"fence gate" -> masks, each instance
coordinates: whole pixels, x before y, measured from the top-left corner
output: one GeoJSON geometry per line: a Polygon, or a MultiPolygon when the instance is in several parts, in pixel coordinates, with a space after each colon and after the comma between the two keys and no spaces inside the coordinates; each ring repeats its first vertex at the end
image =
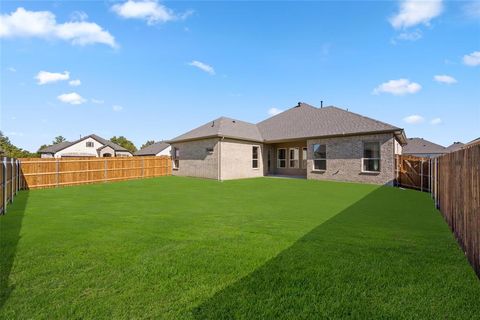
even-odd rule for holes
{"type": "Polygon", "coordinates": [[[431,174],[432,168],[431,163],[431,159],[419,157],[403,155],[396,155],[396,178],[395,182],[397,186],[402,187],[414,189],[427,192],[430,192],[431,188],[431,174]]]}

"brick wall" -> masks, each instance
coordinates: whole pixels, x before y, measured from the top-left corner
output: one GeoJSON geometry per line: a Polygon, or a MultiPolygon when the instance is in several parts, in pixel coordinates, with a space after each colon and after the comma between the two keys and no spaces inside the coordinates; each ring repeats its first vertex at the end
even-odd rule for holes
{"type": "Polygon", "coordinates": [[[308,148],[307,175],[307,179],[329,180],[346,181],[367,183],[393,185],[395,165],[394,148],[394,139],[393,134],[382,134],[347,137],[342,137],[307,140],[308,148]],[[373,142],[379,140],[381,147],[381,160],[379,173],[366,173],[362,172],[362,167],[363,147],[364,142],[373,142]],[[313,171],[313,144],[317,143],[326,144],[327,152],[327,169],[322,172],[313,171]]]}

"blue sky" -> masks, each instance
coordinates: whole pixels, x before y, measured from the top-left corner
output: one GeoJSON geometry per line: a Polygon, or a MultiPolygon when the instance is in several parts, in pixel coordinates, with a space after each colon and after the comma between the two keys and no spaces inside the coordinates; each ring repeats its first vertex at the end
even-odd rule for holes
{"type": "Polygon", "coordinates": [[[454,141],[466,142],[480,136],[480,2],[446,1],[288,2],[163,2],[131,1],[71,1],[67,2],[15,1],[2,2],[0,9],[0,77],[1,129],[18,146],[34,151],[60,134],[71,140],[92,133],[108,138],[123,134],[139,146],[148,139],[168,139],[222,115],[252,122],[258,122],[301,101],[316,105],[334,105],[405,128],[408,137],[419,136],[447,146],[454,141]]]}

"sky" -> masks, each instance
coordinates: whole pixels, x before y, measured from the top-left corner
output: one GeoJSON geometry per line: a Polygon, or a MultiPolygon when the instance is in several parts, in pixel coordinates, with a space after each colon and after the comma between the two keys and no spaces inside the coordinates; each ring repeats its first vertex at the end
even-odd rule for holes
{"type": "Polygon", "coordinates": [[[124,1],[1,1],[0,6],[0,129],[16,145],[33,152],[60,134],[70,140],[93,133],[107,138],[124,134],[139,147],[147,140],[169,139],[219,117],[224,116],[255,123],[294,106],[301,101],[316,106],[334,105],[405,129],[407,137],[421,137],[446,146],[455,141],[467,142],[480,136],[480,1],[318,1],[314,2],[252,1],[233,2],[128,0],[124,1]]]}

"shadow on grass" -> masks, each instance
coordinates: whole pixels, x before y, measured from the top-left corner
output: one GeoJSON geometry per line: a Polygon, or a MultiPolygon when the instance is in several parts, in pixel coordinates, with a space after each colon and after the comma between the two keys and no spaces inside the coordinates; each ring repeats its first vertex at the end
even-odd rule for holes
{"type": "Polygon", "coordinates": [[[1,309],[14,289],[14,286],[9,286],[9,279],[16,253],[17,248],[20,238],[20,233],[25,210],[27,204],[29,192],[27,191],[20,191],[14,199],[14,202],[7,207],[7,212],[4,216],[0,216],[0,296],[0,309],[1,309]]]}
{"type": "Polygon", "coordinates": [[[384,318],[474,318],[480,307],[480,284],[441,217],[435,210],[427,194],[384,187],[378,189],[305,235],[290,247],[252,273],[227,287],[191,311],[196,319],[292,319],[349,318],[373,319],[384,318]]]}

